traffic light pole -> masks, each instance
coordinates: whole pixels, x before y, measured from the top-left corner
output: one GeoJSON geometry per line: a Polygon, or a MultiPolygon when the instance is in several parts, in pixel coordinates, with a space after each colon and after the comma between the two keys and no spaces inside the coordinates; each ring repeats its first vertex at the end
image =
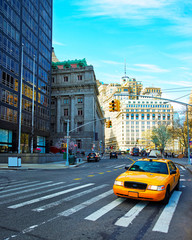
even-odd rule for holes
{"type": "Polygon", "coordinates": [[[93,120],[87,123],[81,125],[71,130],[69,130],[69,118],[67,121],[67,154],[66,159],[67,157],[66,162],[66,166],[69,166],[69,153],[68,155],[69,146],[68,148],[69,142],[69,137],[70,139],[69,133],[70,133],[84,126],[94,122],[102,120],[108,119],[110,118],[103,118],[101,119],[93,120]]]}

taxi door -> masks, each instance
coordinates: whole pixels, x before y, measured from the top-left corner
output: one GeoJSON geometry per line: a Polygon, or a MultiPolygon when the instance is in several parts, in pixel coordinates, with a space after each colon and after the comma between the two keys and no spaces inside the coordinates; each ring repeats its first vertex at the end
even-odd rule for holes
{"type": "Polygon", "coordinates": [[[172,191],[176,185],[178,180],[176,179],[178,178],[177,175],[177,169],[173,163],[169,161],[168,163],[170,174],[170,182],[169,180],[170,186],[170,191],[172,191]]]}

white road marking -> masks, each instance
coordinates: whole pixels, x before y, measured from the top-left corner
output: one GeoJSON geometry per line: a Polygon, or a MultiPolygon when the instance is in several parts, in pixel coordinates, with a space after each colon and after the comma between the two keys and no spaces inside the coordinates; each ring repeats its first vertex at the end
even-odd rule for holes
{"type": "Polygon", "coordinates": [[[185,179],[180,179],[180,181],[188,181],[185,179]]]}
{"type": "Polygon", "coordinates": [[[103,207],[97,211],[93,213],[85,218],[87,220],[95,221],[101,217],[105,214],[107,213],[114,208],[119,205],[126,200],[122,198],[118,198],[107,205],[103,207]]]}
{"type": "Polygon", "coordinates": [[[117,221],[115,224],[115,225],[124,227],[128,227],[137,216],[143,209],[148,203],[149,202],[140,202],[137,204],[132,208],[122,217],[118,220],[117,221]]]}
{"type": "Polygon", "coordinates": [[[118,168],[123,167],[126,165],[124,164],[122,165],[120,165],[113,168],[118,168]]]}
{"type": "MultiPolygon", "coordinates": [[[[16,181],[17,180],[13,180],[11,181],[7,181],[9,182],[2,181],[0,182],[1,186],[5,185],[7,187],[12,187],[14,185],[19,184],[24,182],[25,184],[26,180],[16,181]]],[[[28,181],[27,183],[29,183],[28,181]]]]}
{"type": "Polygon", "coordinates": [[[10,206],[8,208],[14,209],[25,206],[31,204],[45,200],[56,197],[60,195],[62,195],[66,193],[67,193],[83,188],[94,185],[94,183],[89,183],[91,184],[87,184],[73,188],[69,189],[63,191],[48,195],[38,198],[34,199],[21,203],[10,206]]]}
{"type": "Polygon", "coordinates": [[[104,198],[112,194],[113,192],[113,190],[109,190],[111,191],[108,191],[104,193],[90,199],[76,206],[65,211],[58,214],[60,216],[67,216],[71,215],[84,208],[102,199],[103,198],[104,198]]]}
{"type": "Polygon", "coordinates": [[[184,172],[186,169],[184,167],[180,166],[180,167],[184,172]]]}
{"type": "MultiPolygon", "coordinates": [[[[5,194],[0,196],[0,198],[8,197],[20,194],[20,193],[27,192],[31,190],[32,191],[31,189],[35,189],[33,188],[30,189],[21,191],[5,194]]],[[[43,185],[53,182],[51,181],[47,182],[41,183],[30,185],[27,187],[38,186],[43,185]]]]}
{"type": "Polygon", "coordinates": [[[169,226],[171,221],[176,208],[180,197],[182,192],[180,191],[174,191],[169,201],[169,202],[165,207],[159,218],[154,227],[152,230],[153,231],[155,231],[167,233],[169,229],[169,226]]]}
{"type": "Polygon", "coordinates": [[[60,190],[64,188],[69,187],[80,184],[78,183],[72,183],[74,184],[64,185],[66,186],[55,187],[52,189],[50,189],[42,191],[37,191],[34,193],[20,196],[15,198],[16,197],[3,201],[0,202],[0,206],[2,204],[7,204],[12,202],[15,201],[21,200],[27,198],[33,197],[38,195],[42,195],[42,194],[55,191],[60,190]]]}
{"type": "Polygon", "coordinates": [[[3,195],[3,196],[7,197],[8,196],[12,196],[18,194],[16,195],[29,192],[45,188],[61,184],[65,183],[64,182],[60,182],[58,183],[50,184],[44,183],[38,184],[41,185],[47,184],[44,186],[42,186],[29,189],[17,192],[18,193],[14,193],[3,195]]]}
{"type": "Polygon", "coordinates": [[[93,192],[102,188],[106,186],[107,186],[107,184],[103,184],[103,185],[93,188],[89,189],[89,190],[78,193],[66,198],[60,200],[55,202],[53,202],[49,204],[47,204],[43,206],[33,209],[33,211],[40,212],[55,206],[57,206],[66,201],[72,201],[70,200],[75,199],[89,193],[93,192]]]}
{"type": "Polygon", "coordinates": [[[112,165],[105,168],[113,168],[118,165],[112,165]]]}

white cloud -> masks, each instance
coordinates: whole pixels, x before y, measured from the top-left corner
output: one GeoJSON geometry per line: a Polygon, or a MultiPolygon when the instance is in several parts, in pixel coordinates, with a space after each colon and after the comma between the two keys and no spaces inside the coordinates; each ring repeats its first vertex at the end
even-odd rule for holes
{"type": "Polygon", "coordinates": [[[53,40],[53,45],[66,46],[66,44],[53,40]]]}
{"type": "Polygon", "coordinates": [[[147,72],[158,73],[169,72],[169,70],[165,69],[163,69],[155,65],[151,64],[135,64],[133,65],[137,67],[135,68],[128,68],[128,69],[141,72],[147,72]]]}

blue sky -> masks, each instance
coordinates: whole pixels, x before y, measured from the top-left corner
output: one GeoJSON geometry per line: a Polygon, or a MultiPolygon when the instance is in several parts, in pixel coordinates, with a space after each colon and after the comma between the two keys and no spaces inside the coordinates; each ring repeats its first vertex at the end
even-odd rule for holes
{"type": "Polygon", "coordinates": [[[60,61],[86,58],[88,64],[93,65],[97,79],[105,83],[120,83],[120,79],[124,74],[124,63],[126,58],[126,63],[127,75],[141,81],[144,87],[152,86],[162,88],[163,93],[163,97],[171,99],[178,99],[178,101],[188,102],[190,96],[184,96],[191,93],[192,85],[192,2],[191,0],[77,0],[54,0],[53,19],[53,45],[56,55],[60,61]]]}

